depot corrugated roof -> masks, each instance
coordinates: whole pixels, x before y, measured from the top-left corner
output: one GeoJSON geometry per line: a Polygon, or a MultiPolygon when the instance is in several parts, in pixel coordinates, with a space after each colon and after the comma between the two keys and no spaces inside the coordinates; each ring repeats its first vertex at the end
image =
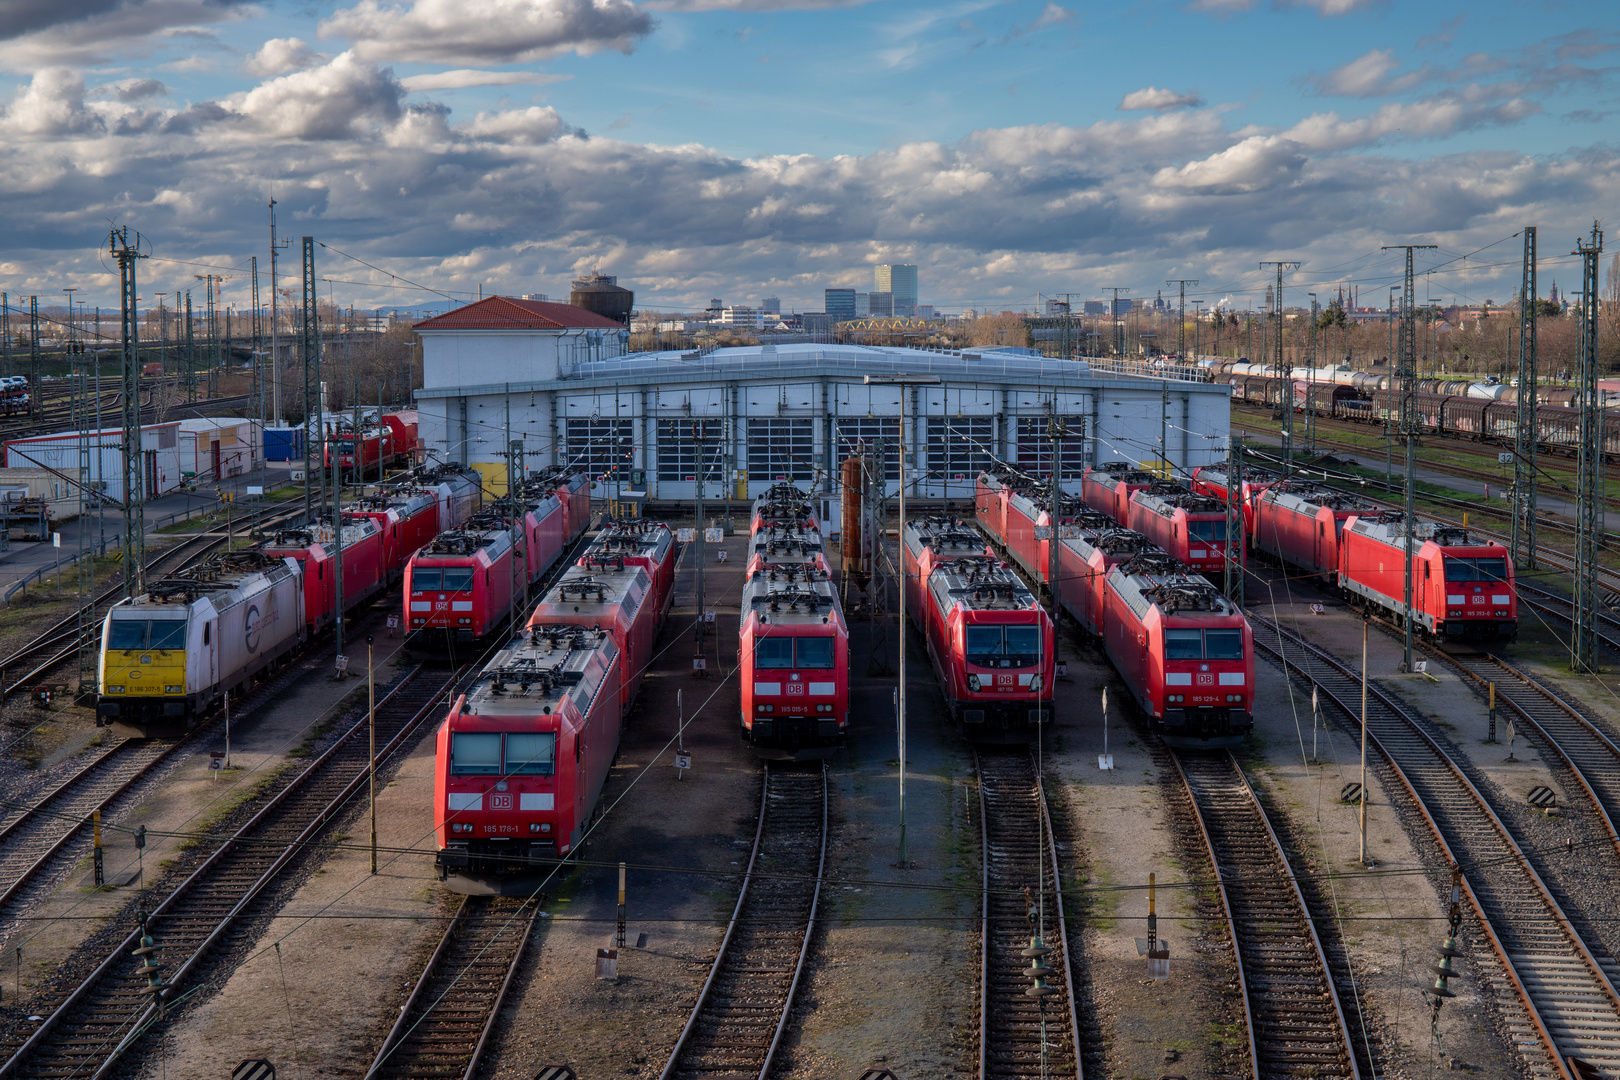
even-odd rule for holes
{"type": "Polygon", "coordinates": [[[623,330],[622,324],[593,312],[565,303],[529,300],[502,296],[492,296],[415,324],[417,331],[453,330],[547,330],[582,329],[623,330]]]}

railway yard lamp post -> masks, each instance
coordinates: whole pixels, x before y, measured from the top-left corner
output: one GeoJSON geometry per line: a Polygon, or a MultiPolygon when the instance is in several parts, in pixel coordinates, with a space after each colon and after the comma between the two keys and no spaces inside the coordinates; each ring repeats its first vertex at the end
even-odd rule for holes
{"type": "Polygon", "coordinates": [[[370,745],[369,756],[370,836],[371,859],[370,872],[375,875],[378,869],[377,845],[378,841],[376,803],[376,742],[374,666],[373,637],[368,635],[366,640],[368,657],[367,669],[368,687],[368,718],[370,745]]]}
{"type": "MultiPolygon", "coordinates": [[[[866,385],[892,385],[900,387],[900,436],[898,512],[901,549],[899,560],[901,570],[899,590],[898,661],[898,680],[896,699],[899,776],[899,869],[909,868],[905,808],[906,744],[906,587],[903,550],[906,515],[907,460],[906,399],[908,388],[915,386],[937,385],[942,381],[938,375],[900,373],[892,376],[864,376],[866,385]]],[[[881,538],[883,525],[878,531],[881,538]]]]}

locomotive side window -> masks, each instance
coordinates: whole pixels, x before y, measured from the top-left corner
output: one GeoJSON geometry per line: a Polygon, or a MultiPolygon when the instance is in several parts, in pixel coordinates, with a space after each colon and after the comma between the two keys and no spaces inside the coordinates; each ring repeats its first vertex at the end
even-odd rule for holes
{"type": "Polygon", "coordinates": [[[1194,660],[1203,658],[1202,632],[1197,629],[1165,629],[1165,659],[1170,660],[1194,660]]]}
{"type": "Polygon", "coordinates": [[[1445,579],[1450,582],[1500,582],[1506,580],[1506,558],[1476,558],[1446,557],[1445,562],[1445,579]]]}
{"type": "Polygon", "coordinates": [[[443,569],[443,590],[449,592],[466,592],[471,590],[473,578],[473,568],[451,568],[443,569]]]}
{"type": "Polygon", "coordinates": [[[1234,629],[1210,629],[1205,631],[1205,658],[1213,660],[1243,660],[1242,630],[1234,629]]]}
{"type": "Polygon", "coordinates": [[[500,733],[459,732],[451,734],[451,772],[459,775],[482,774],[499,774],[501,770],[501,737],[500,733]]]}
{"type": "Polygon", "coordinates": [[[442,587],[442,575],[439,569],[430,569],[420,568],[413,571],[412,592],[420,592],[439,591],[442,587]]]}
{"type": "Polygon", "coordinates": [[[555,770],[555,747],[556,737],[554,733],[508,733],[505,738],[505,772],[510,775],[552,775],[555,770]]]}
{"type": "Polygon", "coordinates": [[[1218,519],[1208,520],[1189,520],[1189,539],[1210,542],[1223,542],[1226,538],[1226,521],[1218,519]]]}
{"type": "Polygon", "coordinates": [[[770,668],[777,669],[793,667],[793,639],[789,637],[766,637],[756,639],[754,657],[756,668],[765,669],[770,668]]]}
{"type": "Polygon", "coordinates": [[[796,639],[797,666],[803,668],[832,668],[834,664],[834,639],[830,637],[802,637],[796,639]]]}

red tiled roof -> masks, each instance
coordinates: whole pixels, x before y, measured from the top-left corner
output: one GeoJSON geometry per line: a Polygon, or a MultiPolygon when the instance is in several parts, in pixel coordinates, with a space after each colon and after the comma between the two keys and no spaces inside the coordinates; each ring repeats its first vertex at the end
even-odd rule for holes
{"type": "Polygon", "coordinates": [[[624,330],[625,326],[613,320],[570,304],[528,300],[502,296],[492,296],[415,324],[415,330],[536,330],[585,329],[624,330]]]}

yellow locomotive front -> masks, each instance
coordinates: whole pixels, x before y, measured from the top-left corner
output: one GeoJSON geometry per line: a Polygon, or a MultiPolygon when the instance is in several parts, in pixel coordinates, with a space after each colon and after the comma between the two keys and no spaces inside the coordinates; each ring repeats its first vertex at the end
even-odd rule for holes
{"type": "Polygon", "coordinates": [[[143,601],[120,603],[110,611],[103,627],[97,715],[97,724],[133,728],[142,736],[160,729],[184,730],[191,725],[195,707],[194,680],[188,675],[190,605],[162,604],[143,601]]]}

